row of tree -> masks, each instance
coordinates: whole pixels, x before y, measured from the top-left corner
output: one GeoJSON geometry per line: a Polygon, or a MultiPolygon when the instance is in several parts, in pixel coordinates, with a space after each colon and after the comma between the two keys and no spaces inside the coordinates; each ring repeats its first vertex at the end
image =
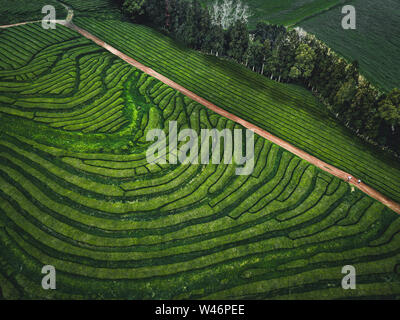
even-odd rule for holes
{"type": "Polygon", "coordinates": [[[265,76],[278,81],[300,83],[317,95],[341,121],[367,140],[400,153],[400,90],[396,89],[387,94],[380,92],[359,74],[357,61],[349,63],[335,53],[322,42],[298,28],[290,31],[282,26],[259,23],[254,31],[249,32],[247,28],[248,8],[241,4],[239,0],[218,0],[209,8],[201,6],[198,0],[115,0],[120,2],[124,12],[134,21],[147,23],[166,32],[190,47],[211,54],[230,58],[265,76]]]}

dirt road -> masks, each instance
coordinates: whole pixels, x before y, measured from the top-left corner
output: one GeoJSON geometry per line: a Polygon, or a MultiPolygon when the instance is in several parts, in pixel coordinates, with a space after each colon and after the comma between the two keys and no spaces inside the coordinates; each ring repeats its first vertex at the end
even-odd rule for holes
{"type": "Polygon", "coordinates": [[[29,22],[14,23],[16,24],[4,25],[0,26],[0,28],[7,28],[19,26],[33,23],[40,22],[42,21],[27,21],[29,22]]]}
{"type": "Polygon", "coordinates": [[[400,215],[400,205],[372,188],[363,183],[357,184],[358,179],[350,174],[330,165],[307,153],[283,140],[256,126],[247,121],[240,118],[204,99],[180,85],[130,57],[101,40],[87,31],[70,22],[63,24],[76,31],[88,39],[94,42],[138,69],[170,86],[191,99],[199,103],[222,116],[227,118],[237,123],[261,136],[314,165],[327,172],[343,180],[347,181],[351,177],[350,183],[373,198],[379,201],[400,215]]]}
{"type": "MultiPolygon", "coordinates": [[[[229,119],[237,123],[285,149],[290,152],[314,165],[323,170],[343,180],[347,181],[351,178],[349,183],[380,202],[400,215],[400,205],[364,183],[357,184],[358,179],[350,174],[326,163],[283,140],[258,127],[251,123],[234,115],[195,94],[184,87],[174,82],[168,78],[149,68],[101,40],[87,31],[77,26],[71,22],[73,14],[70,9],[69,14],[69,19],[65,20],[57,20],[58,23],[78,32],[83,36],[117,56],[138,69],[168,85],[188,97],[220,115],[229,119]]],[[[25,22],[17,25],[26,24],[25,22]]],[[[8,27],[6,26],[0,26],[0,27],[8,27]]]]}

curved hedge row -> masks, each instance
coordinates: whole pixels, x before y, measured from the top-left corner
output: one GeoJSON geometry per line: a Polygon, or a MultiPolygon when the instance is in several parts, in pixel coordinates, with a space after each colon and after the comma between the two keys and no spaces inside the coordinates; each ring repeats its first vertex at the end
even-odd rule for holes
{"type": "Polygon", "coordinates": [[[1,111],[9,114],[18,115],[44,123],[52,127],[70,131],[81,131],[85,133],[98,132],[115,132],[128,124],[129,116],[123,112],[127,93],[127,80],[134,70],[86,40],[78,37],[66,28],[59,26],[56,30],[43,34],[41,27],[35,24],[20,28],[8,29],[1,35],[4,41],[0,47],[0,51],[5,53],[2,60],[7,63],[6,53],[15,49],[18,53],[18,65],[12,65],[0,70],[1,111]],[[28,32],[30,38],[37,41],[25,43],[28,32]]]}
{"type": "Polygon", "coordinates": [[[78,18],[74,22],[121,51],[220,107],[266,130],[324,161],[360,178],[369,185],[400,203],[400,167],[398,162],[361,141],[329,115],[323,106],[306,90],[296,86],[281,84],[259,75],[237,64],[184,48],[167,37],[145,26],[114,20],[101,21],[93,18],[78,18]]]}
{"type": "Polygon", "coordinates": [[[0,25],[4,25],[24,22],[27,21],[35,21],[40,20],[46,15],[42,13],[42,8],[47,5],[51,5],[55,7],[56,13],[58,19],[63,19],[66,15],[66,11],[62,5],[56,0],[37,0],[33,1],[27,0],[15,0],[11,1],[1,1],[0,21],[0,25]]]}
{"type": "MultiPolygon", "coordinates": [[[[146,160],[146,133],[153,128],[163,129],[168,136],[168,121],[177,121],[179,128],[230,128],[241,128],[236,124],[221,117],[163,84],[82,40],[78,47],[69,47],[69,31],[60,27],[55,34],[66,34],[66,40],[45,45],[39,50],[21,48],[20,64],[15,68],[4,56],[0,61],[9,67],[0,70],[0,168],[0,295],[5,298],[122,298],[139,299],[230,298],[339,297],[393,297],[400,294],[398,268],[400,253],[400,219],[394,212],[343,182],[260,137],[255,137],[255,169],[251,176],[236,176],[234,165],[215,165],[149,164],[146,160]],[[341,290],[341,268],[347,264],[355,265],[358,273],[357,291],[341,290]],[[55,265],[57,272],[57,290],[46,291],[41,288],[41,267],[46,264],[55,265]],[[31,81],[16,79],[30,67],[40,57],[38,51],[54,63],[50,66],[38,64],[42,73],[31,75],[31,81]],[[67,73],[75,85],[64,92],[51,92],[60,82],[53,80],[67,73]],[[122,131],[112,112],[122,112],[127,123],[122,131]],[[97,81],[101,90],[93,95],[97,81]],[[42,101],[35,109],[27,105],[42,101]],[[33,93],[21,93],[19,85],[25,89],[33,93]],[[68,96],[68,104],[60,102],[68,96]],[[14,90],[8,91],[4,83],[14,90]]],[[[29,32],[38,37],[44,35],[34,26],[13,29],[12,37],[29,32]]]]}
{"type": "Polygon", "coordinates": [[[118,6],[115,1],[111,0],[92,0],[88,1],[76,0],[63,0],[62,2],[74,10],[74,16],[95,16],[99,18],[111,18],[109,17],[115,18],[122,19],[123,17],[118,6]]]}

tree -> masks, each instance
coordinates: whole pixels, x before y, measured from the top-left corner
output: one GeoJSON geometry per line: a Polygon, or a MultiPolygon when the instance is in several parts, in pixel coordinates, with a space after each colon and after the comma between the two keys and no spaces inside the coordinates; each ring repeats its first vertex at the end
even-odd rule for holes
{"type": "Polygon", "coordinates": [[[326,98],[328,93],[326,88],[330,77],[329,74],[329,53],[328,48],[316,39],[311,37],[310,44],[313,48],[316,54],[314,71],[313,72],[309,82],[313,91],[316,91],[326,98]]]}
{"type": "Polygon", "coordinates": [[[353,100],[355,96],[357,90],[356,85],[356,83],[354,79],[350,79],[350,80],[344,83],[336,94],[334,102],[335,111],[341,113],[351,108],[351,103],[353,100]]]}
{"type": "Polygon", "coordinates": [[[247,52],[247,59],[246,57],[248,67],[252,69],[253,71],[257,70],[257,71],[261,70],[263,65],[264,59],[264,47],[262,43],[260,41],[256,40],[257,41],[251,41],[247,52]]]}
{"type": "Polygon", "coordinates": [[[192,8],[193,14],[192,18],[193,20],[193,27],[195,31],[195,49],[201,49],[205,48],[205,42],[207,35],[209,32],[211,22],[208,10],[204,10],[201,6],[199,0],[193,0],[193,10],[192,8]]]}
{"type": "Polygon", "coordinates": [[[263,57],[262,62],[262,66],[260,74],[264,74],[265,65],[267,61],[272,54],[270,41],[267,39],[266,39],[263,44],[262,53],[263,57]]]}
{"type": "Polygon", "coordinates": [[[271,47],[271,49],[275,48],[276,43],[278,38],[282,36],[283,35],[287,34],[287,30],[283,26],[279,25],[272,25],[262,22],[257,24],[255,32],[254,31],[255,40],[258,40],[264,44],[265,40],[269,40],[269,43],[271,47]]]}
{"type": "Polygon", "coordinates": [[[152,25],[156,26],[160,28],[164,27],[165,23],[165,0],[146,0],[145,6],[145,13],[146,17],[152,25]]]}
{"type": "Polygon", "coordinates": [[[208,10],[204,10],[200,5],[199,8],[199,13],[200,15],[198,23],[199,30],[200,30],[198,34],[198,39],[200,49],[205,52],[209,52],[211,48],[212,44],[212,36],[209,35],[213,33],[212,31],[211,20],[208,10]]]}
{"type": "Polygon", "coordinates": [[[358,83],[359,73],[358,68],[359,70],[359,64],[357,60],[355,60],[350,64],[348,64],[345,70],[346,74],[346,80],[352,79],[357,83],[358,83]]]}
{"type": "Polygon", "coordinates": [[[229,30],[227,34],[228,36],[228,49],[227,51],[229,56],[241,64],[244,60],[245,54],[249,46],[249,36],[246,23],[238,19],[234,24],[229,30]]]}
{"type": "Polygon", "coordinates": [[[347,62],[343,59],[336,56],[337,55],[330,54],[329,57],[325,63],[327,82],[325,88],[324,94],[329,103],[333,104],[337,93],[340,89],[346,80],[346,70],[347,62]]]}
{"type": "Polygon", "coordinates": [[[134,20],[143,15],[144,15],[145,11],[145,5],[147,1],[145,0],[125,0],[123,3],[122,7],[123,11],[127,13],[134,20]]]}
{"type": "Polygon", "coordinates": [[[290,78],[290,73],[291,69],[295,64],[296,50],[299,44],[299,37],[295,31],[290,31],[285,34],[279,35],[277,39],[275,48],[277,55],[277,63],[276,68],[279,75],[278,78],[279,83],[281,80],[288,81],[290,78]]]}
{"type": "Polygon", "coordinates": [[[222,55],[224,54],[225,40],[225,36],[224,31],[221,26],[213,26],[209,31],[206,36],[206,45],[208,45],[209,50],[211,54],[215,54],[217,56],[222,55]]]}
{"type": "Polygon", "coordinates": [[[395,126],[400,126],[400,90],[396,88],[390,92],[386,98],[385,98],[379,103],[378,110],[381,118],[388,122],[391,126],[393,132],[395,130],[395,126]]]}
{"type": "Polygon", "coordinates": [[[178,28],[180,21],[179,22],[178,11],[178,5],[179,1],[175,0],[169,0],[167,1],[167,5],[166,12],[167,10],[165,21],[165,25],[168,31],[172,33],[175,33],[178,28]]]}
{"type": "Polygon", "coordinates": [[[267,60],[266,63],[268,71],[268,74],[270,74],[270,78],[271,80],[275,79],[278,73],[278,61],[279,63],[278,56],[278,52],[275,48],[275,50],[272,50],[272,52],[270,56],[267,60]]]}
{"type": "Polygon", "coordinates": [[[197,39],[196,20],[193,4],[186,1],[181,1],[182,5],[180,14],[182,15],[181,22],[178,27],[176,34],[177,38],[185,43],[188,47],[196,48],[197,39]]]}
{"type": "Polygon", "coordinates": [[[346,120],[351,123],[350,126],[371,138],[375,139],[379,133],[380,122],[382,121],[377,111],[377,108],[379,92],[374,88],[365,80],[360,82],[355,95],[349,109],[345,110],[344,115],[346,120]]]}
{"type": "Polygon", "coordinates": [[[295,63],[291,69],[289,75],[291,79],[295,80],[299,79],[308,80],[311,76],[312,72],[314,68],[315,59],[316,55],[313,49],[307,44],[301,43],[296,50],[295,63]]]}
{"type": "Polygon", "coordinates": [[[251,15],[250,11],[248,6],[243,4],[240,0],[216,0],[213,4],[209,9],[211,20],[212,25],[221,25],[225,31],[226,30],[238,21],[244,21],[247,25],[248,19],[251,15]]]}

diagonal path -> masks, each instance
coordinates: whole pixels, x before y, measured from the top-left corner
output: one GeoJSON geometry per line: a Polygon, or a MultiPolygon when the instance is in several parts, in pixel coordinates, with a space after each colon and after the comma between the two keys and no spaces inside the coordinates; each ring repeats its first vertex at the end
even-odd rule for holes
{"type": "Polygon", "coordinates": [[[2,27],[3,29],[12,27],[24,25],[33,23],[42,22],[39,20],[35,21],[22,22],[8,25],[4,25],[0,26],[0,30],[2,27]]]}
{"type": "Polygon", "coordinates": [[[307,161],[325,171],[347,182],[350,177],[349,183],[356,187],[373,198],[379,201],[400,215],[400,205],[382,194],[376,190],[363,183],[358,184],[357,179],[350,174],[324,162],[283,140],[275,136],[253,124],[219,107],[208,101],[152,69],[144,65],[113,47],[109,45],[102,40],[69,21],[62,24],[73,30],[107,50],[143,72],[159,80],[193,100],[222,116],[227,118],[237,123],[283,148],[301,158],[307,161]]]}
{"type": "MultiPolygon", "coordinates": [[[[66,20],[56,20],[56,23],[63,25],[75,31],[133,66],[147,74],[159,80],[174,89],[218,114],[231,120],[237,123],[272,142],[323,170],[343,180],[347,181],[354,186],[399,214],[400,214],[400,204],[392,200],[374,189],[363,183],[357,183],[357,178],[346,172],[326,163],[302,150],[279,138],[251,123],[215,105],[152,69],[144,65],[123,53],[87,31],[79,27],[72,23],[73,12],[70,8],[66,7],[68,11],[68,15],[66,20]]],[[[24,22],[18,24],[6,26],[0,26],[1,29],[34,22],[24,22]]]]}

